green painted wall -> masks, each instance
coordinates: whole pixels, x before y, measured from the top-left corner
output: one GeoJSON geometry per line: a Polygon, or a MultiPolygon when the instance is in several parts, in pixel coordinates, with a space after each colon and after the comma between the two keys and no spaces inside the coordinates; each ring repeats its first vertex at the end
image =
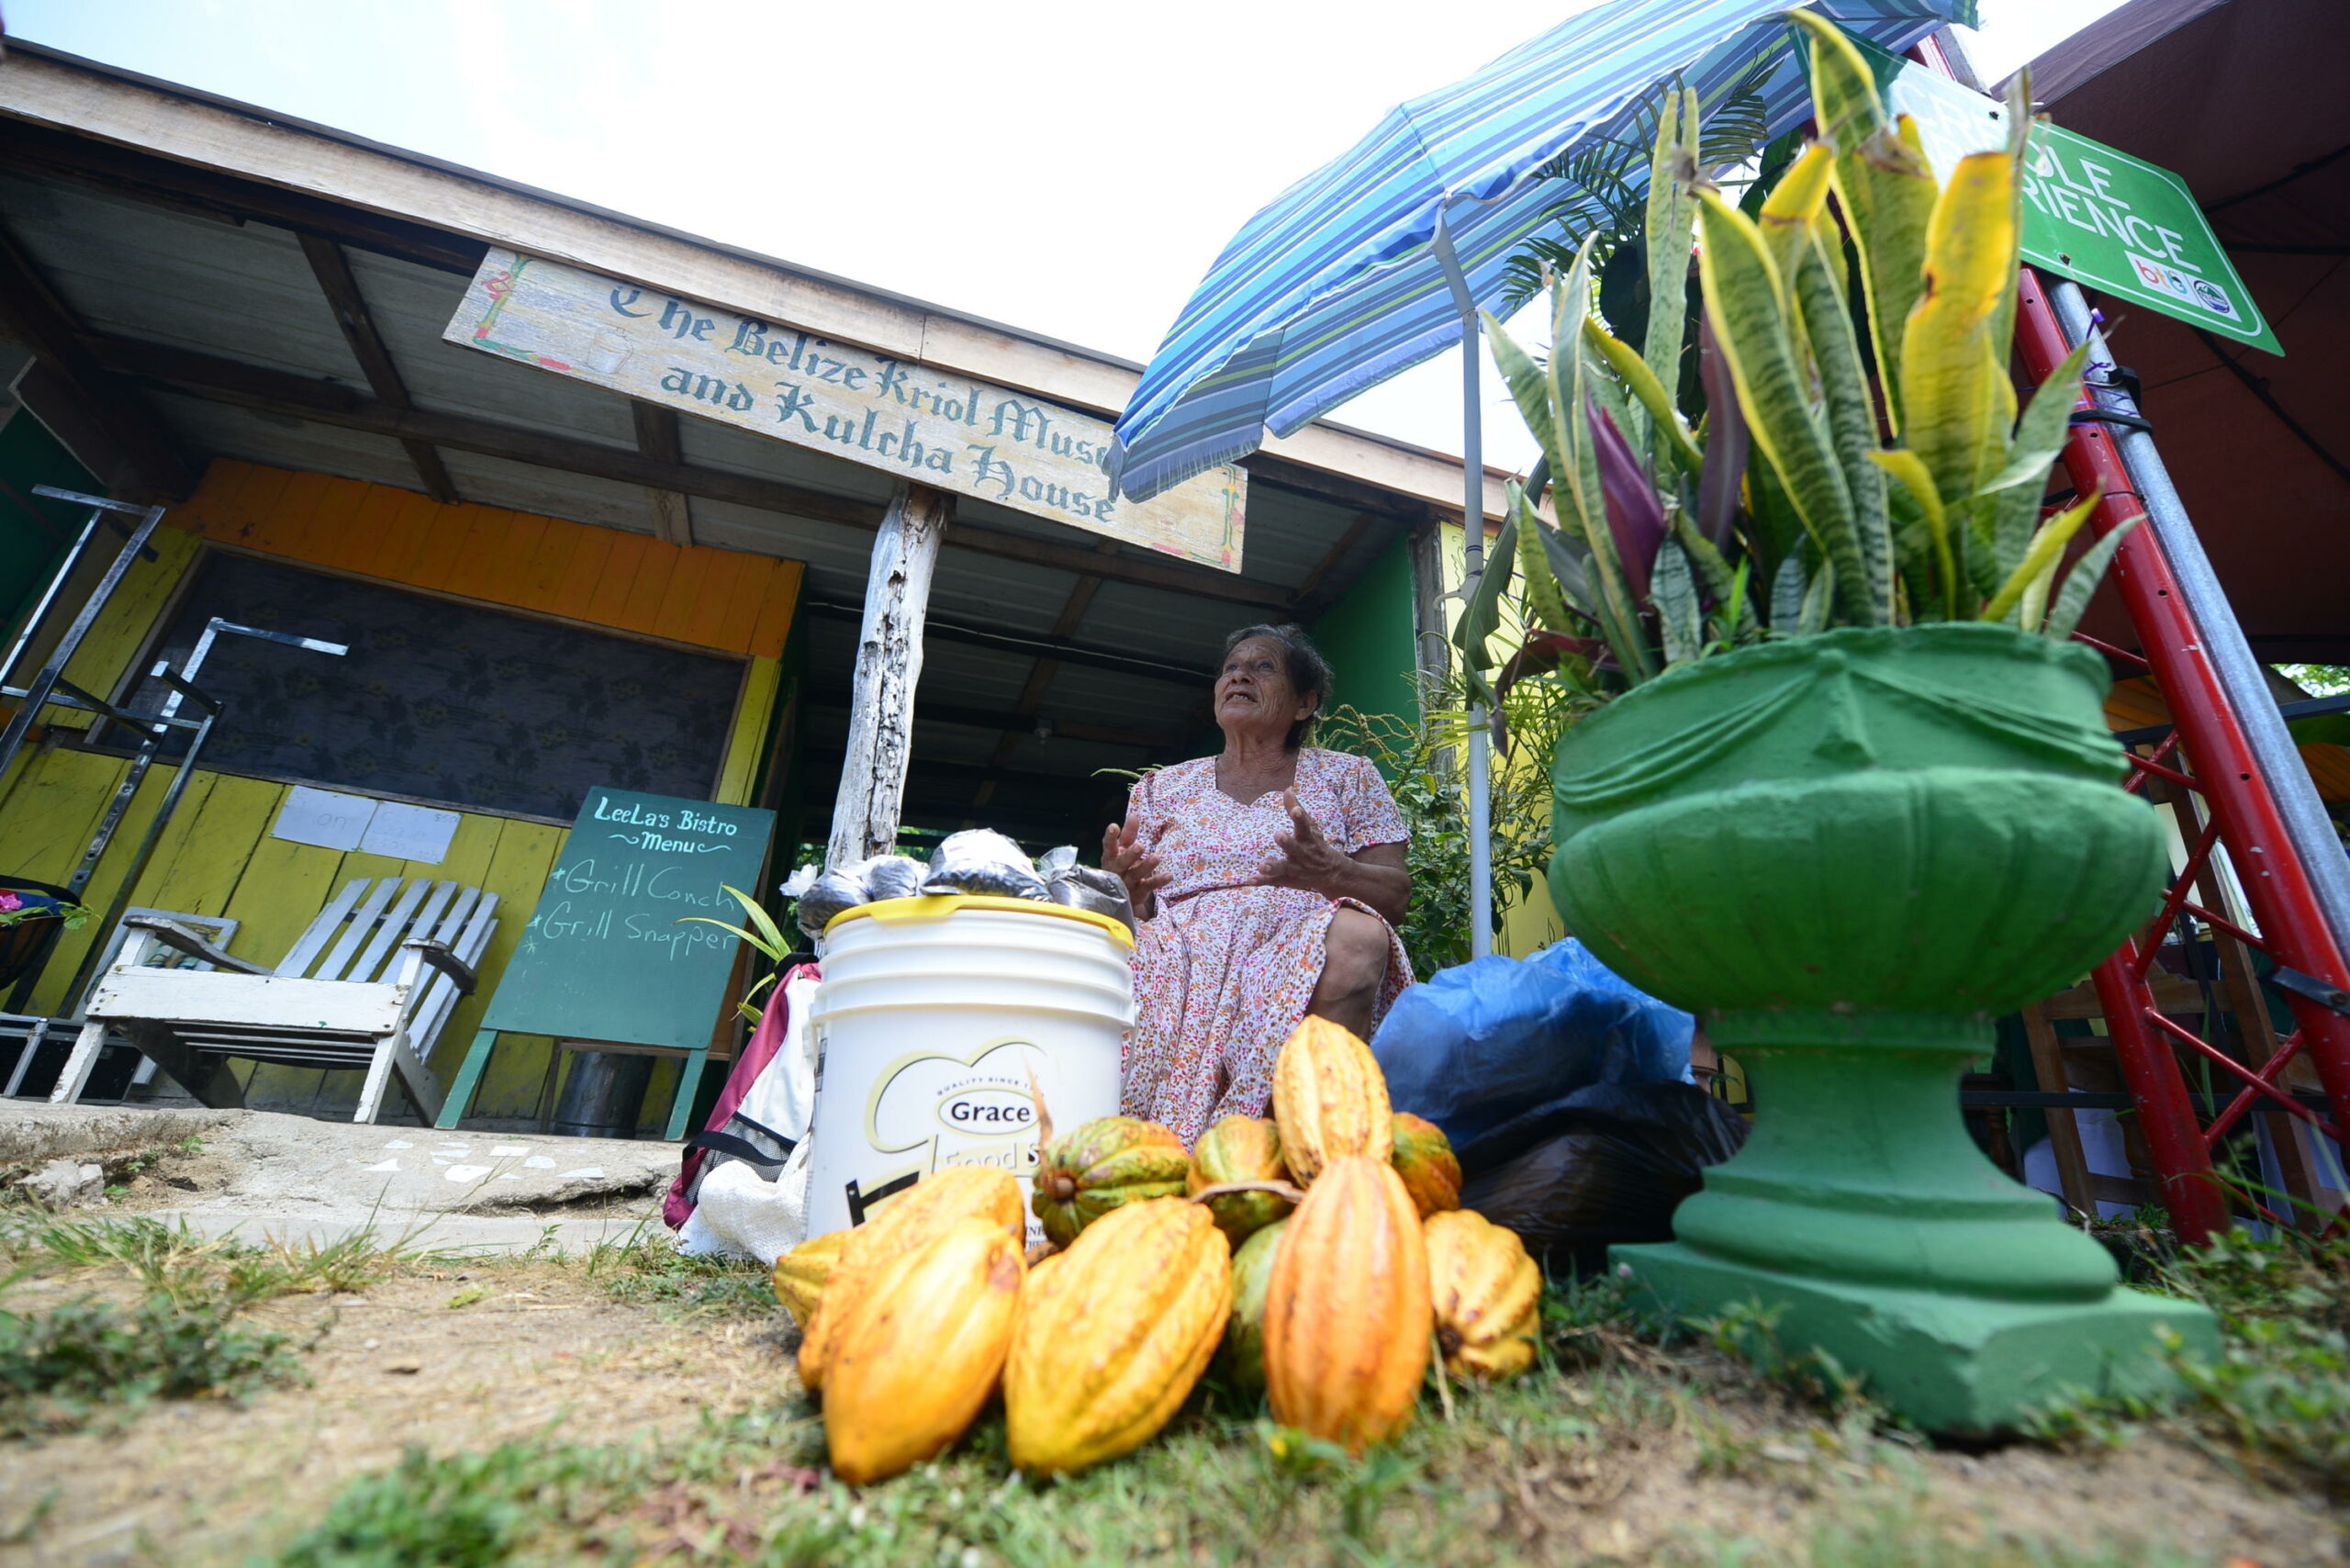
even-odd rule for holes
{"type": "Polygon", "coordinates": [[[1307,628],[1334,669],[1337,688],[1328,707],[1352,706],[1364,712],[1416,719],[1420,709],[1413,678],[1416,666],[1415,648],[1415,586],[1408,545],[1399,538],[1332,608],[1307,628]]]}

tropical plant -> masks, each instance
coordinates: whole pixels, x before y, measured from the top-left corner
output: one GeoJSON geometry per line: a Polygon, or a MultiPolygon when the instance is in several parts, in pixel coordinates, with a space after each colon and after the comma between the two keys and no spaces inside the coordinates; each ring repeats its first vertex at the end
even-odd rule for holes
{"type": "MultiPolygon", "coordinates": [[[[1319,720],[1316,744],[1369,758],[1380,767],[1409,829],[1407,868],[1414,882],[1412,902],[1398,933],[1419,980],[1470,959],[1470,861],[1466,779],[1460,764],[1471,724],[1466,687],[1457,677],[1420,679],[1420,719],[1367,714],[1347,705],[1319,720]]],[[[1578,708],[1575,692],[1550,681],[1517,682],[1491,717],[1507,745],[1491,773],[1492,906],[1487,919],[1497,926],[1511,905],[1524,902],[1550,857],[1550,762],[1559,736],[1578,708]]]]}
{"type": "Polygon", "coordinates": [[[772,965],[770,971],[753,985],[737,1006],[741,1015],[755,1026],[763,1015],[756,999],[780,978],[783,964],[795,948],[771,915],[749,895],[727,884],[722,887],[743,908],[753,928],[749,929],[711,917],[698,916],[680,917],[677,924],[696,923],[711,924],[740,938],[772,965]]]}
{"type": "Polygon", "coordinates": [[[1591,238],[1551,287],[1552,352],[1543,364],[1486,317],[1494,354],[1542,453],[1529,481],[1508,486],[1508,513],[1488,569],[1462,614],[1458,639],[1479,695],[1494,699],[1493,642],[1513,569],[1524,577],[1532,622],[1500,685],[1547,669],[1587,700],[1604,700],[1678,665],[1741,645],[1833,628],[1980,619],[2060,639],[2070,636],[2123,532],[2109,532],[2057,583],[2065,545],[2098,501],[2093,494],[2043,520],[2042,495],[2077,395],[2083,352],[2070,355],[2020,412],[2007,366],[2017,297],[2021,156],[2030,121],[2026,84],[2010,94],[2010,145],[1964,158],[1939,187],[1908,117],[1888,122],[1867,62],[1834,25],[1801,11],[1790,17],[1810,36],[1815,116],[1821,137],[1788,164],[1750,218],[1702,175],[1696,95],[1684,89],[1661,116],[1646,210],[1651,307],[1638,350],[1595,315],[1591,238]],[[1685,329],[1680,282],[1694,239],[1700,257],[1702,417],[1689,420],[1673,395],[1685,329]]]}
{"type": "Polygon", "coordinates": [[[32,920],[55,918],[67,929],[78,929],[86,924],[91,912],[82,904],[28,890],[0,889],[0,928],[32,920]]]}

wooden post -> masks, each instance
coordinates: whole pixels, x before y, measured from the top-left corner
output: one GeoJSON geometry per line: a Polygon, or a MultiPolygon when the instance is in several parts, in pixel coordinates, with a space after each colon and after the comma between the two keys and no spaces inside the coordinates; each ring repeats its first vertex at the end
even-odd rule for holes
{"type": "Polygon", "coordinates": [[[952,495],[906,482],[894,494],[873,546],[853,688],[851,723],[827,851],[827,866],[838,868],[890,850],[895,845],[911,746],[911,722],[921,667],[927,600],[938,552],[954,509],[952,495]]]}

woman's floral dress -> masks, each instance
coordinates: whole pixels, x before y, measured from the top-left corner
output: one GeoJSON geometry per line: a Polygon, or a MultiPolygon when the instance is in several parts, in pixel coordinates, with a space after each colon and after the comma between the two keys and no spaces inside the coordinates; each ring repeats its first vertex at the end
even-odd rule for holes
{"type": "MultiPolygon", "coordinates": [[[[1140,924],[1134,960],[1138,1020],[1126,1043],[1123,1065],[1123,1111],[1173,1128],[1188,1146],[1224,1114],[1268,1114],[1274,1060],[1282,1043],[1305,1014],[1324,966],[1327,928],[1339,903],[1375,914],[1354,900],[1334,901],[1312,890],[1252,885],[1266,862],[1280,854],[1274,836],[1292,825],[1278,791],[1244,805],[1217,788],[1214,756],[1147,774],[1132,790],[1128,822],[1139,823],[1138,843],[1155,850],[1169,883],[1157,894],[1157,913],[1140,924]]],[[[1406,842],[1406,824],[1375,767],[1364,758],[1309,747],[1299,754],[1294,787],[1299,802],[1334,846],[1349,856],[1368,846],[1406,842]]],[[[1413,978],[1404,951],[1391,931],[1389,964],[1377,1003],[1377,1017],[1413,978]]]]}

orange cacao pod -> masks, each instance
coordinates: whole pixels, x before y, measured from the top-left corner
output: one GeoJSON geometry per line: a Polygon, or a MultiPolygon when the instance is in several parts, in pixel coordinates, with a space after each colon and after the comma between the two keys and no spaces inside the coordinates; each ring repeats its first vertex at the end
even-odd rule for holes
{"type": "Polygon", "coordinates": [[[1393,1127],[1392,1162],[1423,1218],[1438,1212],[1459,1208],[1462,1174],[1447,1136],[1436,1125],[1409,1113],[1396,1113],[1392,1119],[1393,1127]]]}
{"type": "Polygon", "coordinates": [[[1034,1474],[1079,1472],[1130,1451],[1155,1435],[1180,1408],[1221,1341],[1232,1295],[1228,1247],[1205,1208],[1174,1197],[1125,1204],[1098,1219],[1032,1276],[1024,1295],[1003,1377],[1009,1454],[1013,1466],[1034,1474]]]}
{"type": "Polygon", "coordinates": [[[923,1244],[881,1264],[842,1325],[826,1378],[824,1422],[832,1466],[844,1481],[859,1485],[890,1477],[945,1450],[967,1429],[998,1383],[1009,1345],[1024,1271],[1020,1244],[992,1218],[965,1217],[952,1221],[923,1244]]]}
{"type": "Polygon", "coordinates": [[[1495,1380],[1517,1375],[1535,1361],[1542,1277],[1516,1234],[1472,1210],[1456,1208],[1428,1215],[1423,1226],[1430,1275],[1431,1295],[1438,1341],[1449,1371],[1495,1380]]]}
{"type": "Polygon", "coordinates": [[[1346,1156],[1371,1155],[1385,1160],[1392,1150],[1393,1135],[1387,1082],[1367,1046],[1345,1027],[1315,1016],[1305,1017],[1288,1038],[1275,1064],[1272,1099],[1281,1156],[1298,1184],[1311,1184],[1332,1159],[1346,1156]]]}
{"type": "Polygon", "coordinates": [[[1360,1452],[1400,1430],[1411,1418],[1427,1362],[1432,1327],[1427,1261],[1420,1221],[1400,1178],[1384,1159],[1347,1155],[1330,1161],[1288,1222],[1273,1260],[1265,1306],[1265,1371],[1272,1414],[1281,1423],[1360,1452]]]}
{"type": "Polygon", "coordinates": [[[994,1167],[968,1166],[938,1170],[882,1204],[867,1223],[851,1230],[803,1335],[797,1361],[802,1384],[811,1392],[821,1391],[843,1323],[881,1265],[922,1245],[957,1219],[974,1215],[998,1223],[1014,1241],[1024,1241],[1025,1222],[1017,1182],[1008,1171],[994,1167]]]}
{"type": "Polygon", "coordinates": [[[799,1327],[805,1328],[838,1262],[839,1256],[851,1232],[843,1230],[811,1238],[779,1255],[773,1267],[772,1279],[775,1294],[799,1327]]]}
{"type": "MultiPolygon", "coordinates": [[[[1195,1146],[1188,1192],[1196,1195],[1211,1186],[1239,1182],[1287,1182],[1290,1176],[1282,1161],[1278,1129],[1273,1120],[1236,1114],[1223,1117],[1203,1132],[1195,1146]]],[[[1217,1225],[1236,1251],[1255,1232],[1286,1216],[1293,1205],[1275,1193],[1255,1192],[1217,1194],[1205,1202],[1217,1225]]]]}

